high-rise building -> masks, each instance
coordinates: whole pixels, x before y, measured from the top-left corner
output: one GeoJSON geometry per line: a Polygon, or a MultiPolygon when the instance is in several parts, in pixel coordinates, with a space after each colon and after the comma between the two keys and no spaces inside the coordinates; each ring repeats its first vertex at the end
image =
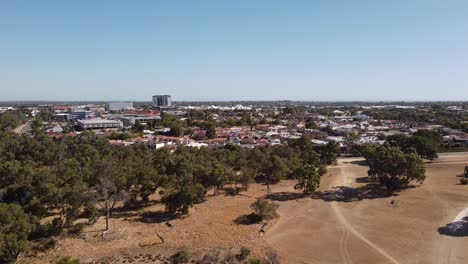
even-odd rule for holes
{"type": "Polygon", "coordinates": [[[153,101],[153,105],[156,107],[171,107],[172,104],[171,97],[170,95],[155,95],[152,97],[153,101]]]}

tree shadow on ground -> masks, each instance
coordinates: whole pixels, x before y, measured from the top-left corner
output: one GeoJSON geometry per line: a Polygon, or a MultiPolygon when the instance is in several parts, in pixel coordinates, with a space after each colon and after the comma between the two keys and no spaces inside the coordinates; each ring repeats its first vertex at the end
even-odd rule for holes
{"type": "Polygon", "coordinates": [[[365,161],[367,160],[357,160],[347,161],[343,160],[342,163],[345,164],[349,164],[363,166],[368,166],[367,162],[365,161]]]}
{"type": "Polygon", "coordinates": [[[356,182],[359,183],[369,183],[370,181],[368,176],[363,176],[365,177],[360,177],[355,179],[356,182]]]}
{"type": "Polygon", "coordinates": [[[272,193],[267,195],[266,198],[271,200],[274,201],[287,201],[300,199],[305,198],[310,196],[306,194],[301,192],[302,193],[294,192],[278,192],[276,193],[272,193]]]}
{"type": "Polygon", "coordinates": [[[468,216],[465,217],[458,221],[447,224],[446,226],[440,227],[438,229],[439,234],[448,236],[457,237],[467,237],[468,235],[468,216]]]}
{"type": "Polygon", "coordinates": [[[237,224],[244,225],[251,225],[258,224],[262,221],[253,214],[244,214],[234,219],[233,222],[237,224]]]}
{"type": "Polygon", "coordinates": [[[164,211],[154,211],[150,212],[145,212],[135,219],[135,221],[139,221],[145,223],[161,223],[171,221],[180,218],[180,215],[175,214],[164,211]]]}
{"type": "Polygon", "coordinates": [[[242,225],[248,225],[255,224],[250,220],[248,219],[247,215],[242,215],[238,217],[233,220],[234,223],[242,225]]]}
{"type": "Polygon", "coordinates": [[[118,211],[113,211],[111,215],[112,218],[122,218],[126,219],[127,218],[131,218],[139,215],[139,213],[138,211],[122,210],[116,210],[118,211]]]}
{"type": "Polygon", "coordinates": [[[320,192],[316,192],[313,196],[314,199],[320,199],[327,202],[331,202],[335,201],[342,202],[350,202],[363,200],[368,199],[387,198],[393,196],[397,196],[397,194],[392,193],[388,191],[385,187],[377,183],[369,183],[365,185],[360,187],[339,186],[335,187],[331,190],[320,192]]]}
{"type": "Polygon", "coordinates": [[[240,195],[240,192],[243,191],[244,191],[244,189],[240,187],[224,187],[223,189],[225,197],[226,196],[235,196],[240,195]]]}

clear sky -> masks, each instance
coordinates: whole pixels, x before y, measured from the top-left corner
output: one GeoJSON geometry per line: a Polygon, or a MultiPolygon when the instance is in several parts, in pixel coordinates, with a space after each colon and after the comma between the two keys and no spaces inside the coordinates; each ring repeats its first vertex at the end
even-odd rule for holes
{"type": "Polygon", "coordinates": [[[41,0],[0,0],[0,101],[7,100],[150,100],[153,94],[172,94],[174,100],[454,100],[468,100],[468,0],[284,0],[211,0],[161,1],[101,0],[57,1],[41,0]]]}

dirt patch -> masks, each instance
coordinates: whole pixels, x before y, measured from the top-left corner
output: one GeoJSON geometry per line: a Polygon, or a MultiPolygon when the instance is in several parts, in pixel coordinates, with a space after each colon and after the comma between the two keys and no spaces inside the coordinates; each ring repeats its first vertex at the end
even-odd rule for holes
{"type": "Polygon", "coordinates": [[[427,178],[423,185],[400,192],[396,196],[387,194],[384,190],[379,190],[364,180],[367,173],[367,167],[360,164],[351,164],[347,159],[345,164],[340,164],[329,169],[331,174],[324,177],[317,196],[301,202],[287,201],[282,202],[279,212],[281,216],[279,221],[266,236],[269,243],[281,253],[287,263],[468,263],[468,239],[464,235],[466,215],[461,215],[468,202],[468,187],[459,185],[457,176],[468,162],[468,154],[442,155],[440,159],[426,164],[427,178]],[[447,224],[453,223],[454,218],[457,219],[457,236],[442,233],[447,224]],[[392,199],[396,201],[396,205],[391,204],[392,199]]]}

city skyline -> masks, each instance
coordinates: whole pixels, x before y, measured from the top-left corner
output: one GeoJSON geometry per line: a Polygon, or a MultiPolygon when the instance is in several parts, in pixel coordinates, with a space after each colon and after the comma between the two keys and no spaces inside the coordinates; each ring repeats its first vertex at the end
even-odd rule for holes
{"type": "Polygon", "coordinates": [[[444,2],[419,0],[378,3],[374,1],[354,1],[350,3],[340,3],[299,1],[291,2],[280,1],[232,2],[207,1],[187,2],[165,2],[142,1],[137,5],[122,1],[102,2],[82,1],[72,4],[59,1],[10,1],[0,3],[0,30],[2,37],[0,44],[0,77],[1,101],[149,101],[152,94],[171,94],[175,101],[264,101],[281,100],[304,101],[457,101],[468,99],[468,21],[468,3],[456,0],[444,2]]]}

